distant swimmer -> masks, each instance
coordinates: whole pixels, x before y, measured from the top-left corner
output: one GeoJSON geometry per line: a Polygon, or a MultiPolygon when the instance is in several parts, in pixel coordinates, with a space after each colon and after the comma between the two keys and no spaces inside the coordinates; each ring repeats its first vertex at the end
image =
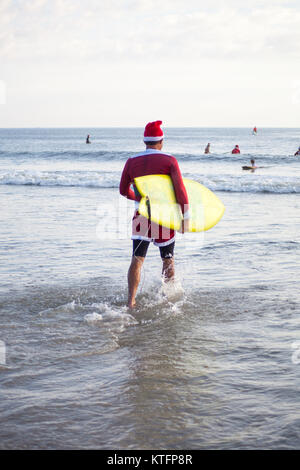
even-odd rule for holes
{"type": "Polygon", "coordinates": [[[256,125],[253,129],[253,134],[256,135],[257,134],[257,130],[256,125]]]}
{"type": "Polygon", "coordinates": [[[91,143],[90,140],[90,135],[87,135],[86,142],[86,144],[90,144],[91,143]]]}
{"type": "Polygon", "coordinates": [[[253,170],[253,171],[258,168],[255,164],[255,160],[253,159],[251,159],[251,166],[243,166],[242,169],[245,170],[253,170]]]}
{"type": "Polygon", "coordinates": [[[300,155],[300,146],[296,152],[295,152],[294,156],[296,156],[300,155]]]}
{"type": "Polygon", "coordinates": [[[210,152],[210,143],[208,143],[206,147],[204,152],[205,154],[209,154],[210,152]]]}
{"type": "Polygon", "coordinates": [[[240,152],[239,145],[235,145],[235,147],[232,151],[231,153],[234,154],[240,154],[240,152]]]}

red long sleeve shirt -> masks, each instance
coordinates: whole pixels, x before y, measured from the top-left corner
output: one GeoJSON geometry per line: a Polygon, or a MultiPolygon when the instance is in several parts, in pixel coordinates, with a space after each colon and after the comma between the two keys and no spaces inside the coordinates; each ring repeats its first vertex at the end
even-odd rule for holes
{"type": "Polygon", "coordinates": [[[180,204],[183,215],[188,213],[188,199],[182,178],[181,172],[177,161],[175,157],[164,153],[155,149],[146,149],[145,151],[128,159],[124,167],[120,183],[120,194],[132,200],[137,201],[140,199],[130,187],[134,182],[134,178],[148,175],[161,174],[170,175],[172,180],[176,197],[177,203],[180,204]]]}

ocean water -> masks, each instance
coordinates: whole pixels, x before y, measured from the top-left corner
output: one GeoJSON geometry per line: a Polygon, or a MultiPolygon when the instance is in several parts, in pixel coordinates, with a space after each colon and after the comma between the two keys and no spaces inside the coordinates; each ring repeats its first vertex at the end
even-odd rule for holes
{"type": "Polygon", "coordinates": [[[299,282],[300,226],[300,157],[292,156],[300,144],[300,129],[258,129],[258,135],[253,136],[250,129],[165,129],[165,151],[177,157],[183,176],[195,179],[213,190],[225,204],[226,210],[220,223],[206,233],[178,235],[175,250],[176,282],[168,288],[161,281],[161,265],[158,248],[151,246],[144,264],[135,311],[127,311],[127,271],[131,256],[130,224],[134,204],[118,195],[118,186],[123,166],[129,156],[143,149],[142,129],[0,129],[0,390],[0,449],[297,449],[300,445],[300,344],[299,321],[300,305],[299,282]],[[254,157],[258,168],[252,173],[241,169],[254,157]],[[242,154],[229,154],[235,144],[239,144],[242,154]],[[212,154],[204,156],[203,151],[210,141],[212,154]],[[91,136],[91,145],[84,144],[88,132],[91,136]]]}

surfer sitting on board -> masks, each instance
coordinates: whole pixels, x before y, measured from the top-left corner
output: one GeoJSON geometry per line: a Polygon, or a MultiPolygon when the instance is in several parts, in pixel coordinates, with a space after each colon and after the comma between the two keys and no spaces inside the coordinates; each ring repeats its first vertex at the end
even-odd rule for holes
{"type": "Polygon", "coordinates": [[[134,179],[142,176],[159,174],[170,175],[173,184],[177,202],[180,205],[183,216],[182,226],[180,232],[183,233],[188,230],[189,209],[187,193],[182,178],[181,172],[177,161],[174,156],[162,152],[164,134],[161,128],[162,121],[155,121],[147,124],[144,133],[144,142],[147,148],[140,153],[129,158],[126,163],[123,170],[120,183],[120,194],[131,200],[136,201],[136,208],[132,222],[132,230],[133,250],[132,258],[128,273],[128,307],[131,308],[135,306],[135,299],[140,279],[141,270],[150,242],[154,242],[155,245],[159,247],[162,260],[162,273],[165,280],[168,281],[173,279],[175,274],[174,265],[174,261],[175,231],[171,229],[158,225],[139,214],[138,210],[138,201],[140,201],[141,197],[134,183],[134,179]],[[133,184],[133,190],[130,188],[133,184]]]}
{"type": "Polygon", "coordinates": [[[300,146],[296,152],[295,152],[294,156],[300,155],[300,146]]]}
{"type": "Polygon", "coordinates": [[[240,154],[240,152],[239,145],[235,145],[235,147],[232,151],[231,153],[234,154],[240,154]]]}
{"type": "Polygon", "coordinates": [[[251,162],[251,166],[243,166],[242,169],[245,170],[250,170],[254,171],[257,167],[258,168],[255,164],[255,160],[253,159],[251,159],[250,162],[251,162]]]}
{"type": "Polygon", "coordinates": [[[90,135],[87,135],[86,142],[86,144],[90,144],[91,143],[90,140],[90,135]]]}
{"type": "Polygon", "coordinates": [[[206,147],[204,152],[205,154],[209,154],[210,152],[210,143],[208,143],[206,147]]]}

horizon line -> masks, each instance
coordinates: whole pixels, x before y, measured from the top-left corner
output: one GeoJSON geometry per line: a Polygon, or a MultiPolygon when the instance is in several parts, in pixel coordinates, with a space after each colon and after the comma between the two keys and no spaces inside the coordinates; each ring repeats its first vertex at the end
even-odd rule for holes
{"type": "MultiPolygon", "coordinates": [[[[96,129],[128,129],[132,128],[133,129],[137,129],[144,128],[144,126],[139,126],[135,125],[129,126],[96,126],[90,125],[92,126],[14,126],[0,127],[0,129],[91,129],[89,128],[96,129]]],[[[262,127],[257,126],[196,126],[164,126],[165,129],[183,129],[181,128],[190,129],[197,129],[201,128],[206,129],[216,128],[221,129],[253,129],[253,127],[256,127],[260,129],[300,129],[300,126],[260,126],[262,127]]]]}

